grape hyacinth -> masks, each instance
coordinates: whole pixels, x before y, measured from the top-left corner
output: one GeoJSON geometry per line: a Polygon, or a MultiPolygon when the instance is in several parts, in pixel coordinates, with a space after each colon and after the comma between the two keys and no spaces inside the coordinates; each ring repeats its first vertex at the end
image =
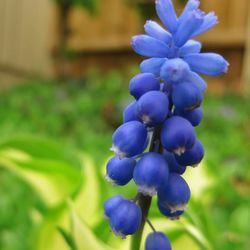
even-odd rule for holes
{"type": "Polygon", "coordinates": [[[172,249],[170,241],[165,234],[156,231],[148,218],[148,214],[153,195],[157,195],[157,203],[160,213],[171,219],[178,219],[185,211],[191,196],[191,192],[187,183],[183,177],[187,168],[197,166],[204,157],[204,147],[197,137],[194,128],[201,123],[203,116],[202,104],[207,84],[200,74],[212,76],[218,76],[227,72],[229,64],[222,56],[215,53],[201,53],[202,44],[192,39],[214,27],[217,23],[217,16],[212,12],[207,14],[199,9],[200,0],[189,0],[180,16],[177,16],[171,0],[155,0],[157,14],[165,28],[156,22],[151,20],[147,21],[144,27],[145,34],[134,36],[131,43],[133,50],[138,54],[147,58],[140,65],[141,73],[132,78],[129,85],[129,92],[135,99],[125,109],[123,113],[123,124],[113,133],[111,150],[117,155],[107,163],[107,179],[117,185],[125,185],[133,179],[138,189],[134,198],[127,199],[119,195],[109,198],[104,205],[105,214],[114,233],[122,237],[133,234],[131,249],[136,250],[140,248],[143,229],[146,221],[153,231],[147,237],[145,244],[145,250],[163,250],[172,249]],[[148,147],[150,152],[144,152],[148,147]]]}

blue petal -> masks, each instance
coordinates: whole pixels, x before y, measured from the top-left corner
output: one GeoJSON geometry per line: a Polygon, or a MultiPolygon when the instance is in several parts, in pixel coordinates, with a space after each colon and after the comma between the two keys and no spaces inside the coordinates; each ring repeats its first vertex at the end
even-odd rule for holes
{"type": "Polygon", "coordinates": [[[169,30],[172,33],[176,31],[178,23],[178,19],[175,12],[173,4],[171,0],[156,0],[156,10],[157,14],[163,23],[169,30]]]}
{"type": "Polygon", "coordinates": [[[145,31],[148,35],[164,42],[168,44],[170,44],[170,43],[172,39],[172,35],[158,24],[157,22],[149,20],[149,22],[148,20],[144,26],[145,31]]]}
{"type": "Polygon", "coordinates": [[[198,9],[199,5],[200,5],[200,1],[198,0],[189,0],[186,5],[182,13],[179,18],[179,23],[183,21],[185,18],[186,20],[188,16],[191,11],[198,9]]]}
{"type": "Polygon", "coordinates": [[[189,75],[188,75],[186,80],[195,84],[202,92],[203,93],[205,92],[207,88],[207,84],[203,78],[201,77],[196,73],[191,71],[189,75]]]}
{"type": "Polygon", "coordinates": [[[140,68],[142,73],[151,73],[158,77],[160,76],[160,73],[162,65],[164,64],[167,59],[165,58],[150,58],[145,60],[140,64],[140,68]]]}
{"type": "Polygon", "coordinates": [[[214,53],[201,53],[199,54],[193,54],[187,55],[184,59],[189,65],[192,71],[194,71],[198,73],[205,74],[211,76],[218,76],[223,74],[227,72],[229,64],[223,57],[218,54],[214,53]]]}
{"type": "Polygon", "coordinates": [[[138,35],[133,37],[132,36],[132,40],[131,45],[135,52],[143,56],[154,57],[166,57],[168,54],[169,49],[167,45],[163,42],[159,40],[154,38],[147,35],[138,35]]]}
{"type": "Polygon", "coordinates": [[[207,14],[204,18],[204,20],[202,24],[193,34],[193,36],[196,36],[207,31],[215,26],[218,22],[218,18],[215,14],[214,12],[211,12],[207,14]]]}
{"type": "Polygon", "coordinates": [[[187,18],[183,19],[182,23],[181,21],[176,32],[174,35],[174,41],[176,46],[179,47],[183,46],[193,35],[193,34],[201,25],[203,21],[203,18],[204,14],[200,11],[196,10],[198,11],[193,11],[188,14],[187,18]]]}
{"type": "Polygon", "coordinates": [[[188,55],[186,54],[199,53],[201,51],[202,45],[200,42],[194,40],[190,40],[183,45],[185,46],[182,46],[179,50],[179,56],[182,57],[188,55]]]}

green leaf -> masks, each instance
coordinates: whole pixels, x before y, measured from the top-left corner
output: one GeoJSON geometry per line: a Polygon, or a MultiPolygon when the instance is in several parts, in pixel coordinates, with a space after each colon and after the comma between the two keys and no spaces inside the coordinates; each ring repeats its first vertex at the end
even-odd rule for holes
{"type": "Polygon", "coordinates": [[[71,234],[64,229],[62,227],[58,226],[58,231],[66,242],[70,248],[72,250],[77,250],[77,248],[75,244],[74,240],[71,234]]]}
{"type": "Polygon", "coordinates": [[[77,210],[80,214],[82,219],[90,226],[93,227],[101,220],[103,216],[102,210],[102,206],[100,200],[101,192],[97,174],[97,169],[93,162],[91,158],[86,155],[82,155],[81,157],[83,168],[83,177],[84,179],[83,184],[74,202],[77,210]]]}
{"type": "Polygon", "coordinates": [[[179,221],[179,222],[183,227],[183,228],[188,235],[199,245],[201,249],[207,250],[211,250],[213,249],[209,242],[199,229],[195,227],[187,222],[183,221],[179,221]]]}
{"type": "Polygon", "coordinates": [[[17,136],[12,138],[8,138],[7,140],[1,142],[0,145],[0,150],[3,149],[7,149],[9,148],[21,151],[25,153],[34,158],[39,158],[63,161],[68,163],[74,167],[79,168],[80,168],[80,163],[76,156],[77,155],[72,154],[72,151],[69,150],[63,147],[52,140],[45,138],[37,137],[28,135],[24,135],[22,136],[17,136]]]}
{"type": "Polygon", "coordinates": [[[74,209],[72,204],[70,204],[70,208],[71,228],[71,233],[77,248],[77,250],[87,250],[85,249],[92,250],[112,250],[111,248],[102,242],[95,236],[91,230],[79,217],[76,213],[74,209]]]}
{"type": "Polygon", "coordinates": [[[18,150],[9,148],[5,150],[2,149],[0,152],[0,165],[14,172],[20,176],[31,185],[44,202],[46,206],[51,207],[57,206],[64,202],[67,197],[75,195],[80,187],[82,182],[82,178],[80,169],[75,168],[71,165],[66,162],[56,160],[46,159],[38,159],[34,158],[28,154],[18,150]]]}

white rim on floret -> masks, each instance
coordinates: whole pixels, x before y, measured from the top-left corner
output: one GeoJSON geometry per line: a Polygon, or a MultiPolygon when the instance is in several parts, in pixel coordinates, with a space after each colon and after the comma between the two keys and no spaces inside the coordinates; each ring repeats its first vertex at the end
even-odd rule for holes
{"type": "Polygon", "coordinates": [[[186,211],[187,209],[186,205],[187,205],[186,203],[182,203],[182,204],[173,205],[167,204],[167,207],[170,209],[171,213],[174,213],[178,211],[186,211]]]}
{"type": "Polygon", "coordinates": [[[142,120],[144,124],[147,124],[151,123],[151,120],[149,116],[144,114],[141,118],[141,120],[142,120]]]}
{"type": "Polygon", "coordinates": [[[115,180],[114,180],[107,174],[105,177],[105,179],[113,185],[113,186],[117,186],[117,184],[115,180]]]}
{"type": "Polygon", "coordinates": [[[179,156],[183,154],[184,152],[185,154],[186,148],[184,147],[180,147],[176,149],[173,151],[176,155],[178,155],[179,156]]]}
{"type": "Polygon", "coordinates": [[[112,151],[121,159],[126,157],[126,153],[122,151],[117,147],[113,144],[111,148],[109,149],[112,151]]]}
{"type": "Polygon", "coordinates": [[[149,196],[154,196],[157,192],[156,188],[154,187],[142,186],[138,186],[138,191],[144,195],[149,196]]]}
{"type": "Polygon", "coordinates": [[[113,228],[112,227],[112,231],[115,232],[113,233],[119,237],[122,237],[120,238],[125,239],[126,238],[126,234],[125,236],[121,231],[118,231],[113,228]]]}

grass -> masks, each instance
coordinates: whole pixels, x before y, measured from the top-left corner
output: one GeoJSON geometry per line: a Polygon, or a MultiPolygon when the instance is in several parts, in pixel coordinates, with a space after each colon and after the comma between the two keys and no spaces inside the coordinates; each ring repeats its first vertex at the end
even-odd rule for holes
{"type": "MultiPolygon", "coordinates": [[[[101,77],[94,74],[84,81],[69,81],[64,83],[48,81],[33,81],[0,94],[0,140],[16,135],[30,134],[42,137],[48,137],[60,143],[69,150],[79,150],[87,152],[92,155],[98,165],[102,164],[104,159],[110,154],[111,136],[114,129],[122,120],[121,114],[123,106],[130,100],[127,89],[127,78],[115,73],[101,77]]],[[[249,249],[249,242],[243,236],[250,233],[246,220],[250,217],[248,207],[250,200],[249,196],[250,188],[250,172],[249,168],[250,156],[249,152],[250,144],[250,103],[241,96],[230,94],[222,96],[207,95],[204,104],[205,117],[197,132],[206,149],[206,160],[209,174],[217,180],[208,193],[213,196],[208,210],[211,214],[212,220],[216,222],[216,232],[223,232],[223,238],[220,234],[216,235],[214,227],[210,230],[211,236],[216,242],[217,249],[249,249]]],[[[32,226],[28,211],[32,205],[37,201],[29,187],[22,182],[17,176],[0,168],[1,195],[0,204],[0,249],[11,250],[28,250],[32,248],[28,235],[32,233],[32,226]]]]}

